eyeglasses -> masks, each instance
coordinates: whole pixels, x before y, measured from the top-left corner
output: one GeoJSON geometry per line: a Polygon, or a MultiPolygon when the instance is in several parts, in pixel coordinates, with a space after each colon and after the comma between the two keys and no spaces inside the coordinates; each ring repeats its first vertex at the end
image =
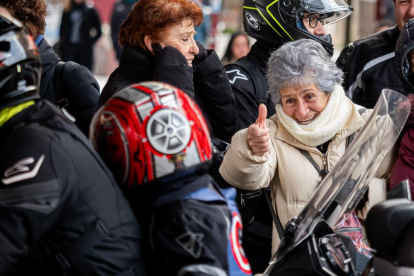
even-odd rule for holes
{"type": "Polygon", "coordinates": [[[317,27],[318,21],[323,25],[324,23],[324,19],[322,18],[319,17],[321,16],[314,14],[306,16],[302,19],[304,19],[304,22],[307,18],[309,21],[309,25],[311,28],[315,28],[317,27]]]}

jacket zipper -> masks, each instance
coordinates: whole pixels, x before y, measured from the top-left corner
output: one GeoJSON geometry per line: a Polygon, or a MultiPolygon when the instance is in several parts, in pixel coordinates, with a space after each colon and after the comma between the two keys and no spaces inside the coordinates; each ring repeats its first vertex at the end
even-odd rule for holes
{"type": "Polygon", "coordinates": [[[261,196],[261,190],[257,191],[255,191],[243,194],[240,194],[241,206],[245,206],[245,198],[248,199],[255,198],[253,197],[261,196]]]}

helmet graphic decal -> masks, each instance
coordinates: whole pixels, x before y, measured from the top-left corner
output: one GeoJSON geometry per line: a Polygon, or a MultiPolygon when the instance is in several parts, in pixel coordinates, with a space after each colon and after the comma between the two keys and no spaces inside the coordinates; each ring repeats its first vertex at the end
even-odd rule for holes
{"type": "Polygon", "coordinates": [[[161,109],[153,114],[148,121],[146,128],[146,132],[148,140],[154,149],[163,154],[177,154],[186,148],[191,138],[191,128],[187,119],[180,113],[172,109],[161,109]]]}
{"type": "Polygon", "coordinates": [[[246,19],[249,25],[253,27],[254,29],[259,30],[260,30],[260,27],[258,19],[248,11],[246,11],[245,14],[246,19]]]}
{"type": "Polygon", "coordinates": [[[189,173],[194,173],[207,170],[212,156],[211,142],[208,127],[197,104],[187,95],[179,89],[167,84],[156,82],[142,82],[122,89],[113,96],[95,115],[91,125],[91,141],[107,165],[113,173],[118,184],[125,190],[161,180],[169,181],[170,177],[178,177],[182,174],[189,173]]]}

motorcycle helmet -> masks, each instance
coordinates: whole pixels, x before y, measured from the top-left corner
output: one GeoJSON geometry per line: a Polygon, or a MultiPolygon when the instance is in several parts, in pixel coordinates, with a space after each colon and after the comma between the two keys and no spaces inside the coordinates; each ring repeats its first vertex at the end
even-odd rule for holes
{"type": "Polygon", "coordinates": [[[143,82],[123,89],[116,93],[95,115],[91,124],[91,141],[109,168],[113,173],[118,184],[125,190],[152,182],[169,179],[202,171],[206,171],[210,165],[212,154],[211,142],[208,127],[199,108],[193,100],[182,91],[167,84],[156,82],[143,82]]]}
{"type": "Polygon", "coordinates": [[[284,43],[304,38],[312,39],[322,44],[329,54],[333,56],[333,46],[330,35],[319,37],[312,34],[307,30],[303,23],[305,16],[310,17],[315,19],[314,15],[320,18],[318,20],[324,25],[332,24],[350,15],[353,9],[342,0],[281,0],[277,1],[269,0],[244,0],[243,9],[243,23],[245,31],[252,37],[265,41],[273,45],[278,46],[284,43]]]}
{"type": "Polygon", "coordinates": [[[41,62],[38,50],[31,36],[24,32],[22,24],[17,20],[0,16],[0,109],[10,106],[16,105],[26,101],[39,98],[39,89],[41,74],[41,62]]]}

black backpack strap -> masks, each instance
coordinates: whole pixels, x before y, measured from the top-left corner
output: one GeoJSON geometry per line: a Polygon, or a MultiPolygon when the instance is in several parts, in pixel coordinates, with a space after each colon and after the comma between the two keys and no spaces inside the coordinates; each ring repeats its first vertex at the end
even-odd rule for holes
{"type": "Polygon", "coordinates": [[[268,86],[267,81],[265,77],[262,73],[259,68],[247,60],[248,59],[241,58],[234,63],[232,64],[236,65],[240,67],[249,74],[255,88],[256,100],[257,105],[264,104],[266,105],[268,100],[267,96],[268,86]]]}
{"type": "Polygon", "coordinates": [[[322,178],[322,179],[330,172],[325,169],[321,170],[314,160],[313,160],[308,151],[302,149],[298,149],[308,160],[314,167],[322,178]]]}
{"type": "Polygon", "coordinates": [[[55,65],[54,74],[54,82],[56,94],[56,106],[60,109],[62,109],[68,106],[69,104],[67,97],[65,97],[65,91],[63,83],[63,76],[64,68],[66,63],[62,61],[60,61],[55,65]]]}
{"type": "MultiPolygon", "coordinates": [[[[352,142],[354,138],[355,133],[351,134],[351,135],[347,137],[346,144],[346,148],[348,148],[348,147],[352,142]]],[[[361,115],[368,109],[364,108],[362,108],[358,110],[359,114],[361,115]]]]}
{"type": "Polygon", "coordinates": [[[265,194],[266,200],[272,216],[277,232],[280,239],[281,240],[283,236],[284,231],[280,221],[277,214],[277,211],[272,205],[270,193],[270,189],[266,188],[262,188],[263,193],[265,194]]]}

